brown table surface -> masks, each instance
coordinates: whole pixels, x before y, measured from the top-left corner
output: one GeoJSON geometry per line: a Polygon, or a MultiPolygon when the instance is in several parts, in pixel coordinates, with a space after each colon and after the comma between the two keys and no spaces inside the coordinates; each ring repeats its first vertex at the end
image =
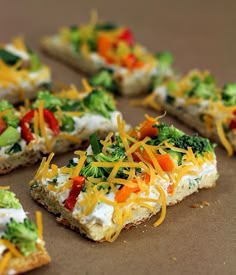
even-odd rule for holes
{"type": "MultiPolygon", "coordinates": [[[[38,270],[33,271],[28,274],[71,274],[190,274],[236,274],[236,184],[235,175],[236,161],[235,157],[229,158],[224,150],[219,145],[216,150],[217,154],[220,177],[215,188],[208,190],[204,190],[199,193],[189,197],[181,203],[168,209],[166,218],[163,224],[157,228],[152,227],[155,217],[144,224],[121,233],[120,237],[113,243],[95,243],[83,238],[78,234],[57,224],[54,216],[50,214],[31,200],[27,184],[36,171],[38,164],[33,166],[16,170],[8,175],[0,177],[0,185],[10,185],[20,199],[31,218],[36,210],[42,211],[44,220],[44,234],[48,250],[53,259],[51,264],[38,270]],[[191,204],[206,200],[210,205],[203,208],[191,208],[191,204]]],[[[128,26],[133,30],[136,40],[144,44],[153,52],[168,50],[174,54],[176,59],[175,66],[184,73],[193,68],[208,69],[214,74],[221,85],[230,81],[236,81],[236,38],[235,34],[236,18],[236,1],[157,1],[153,0],[147,1],[61,1],[24,1],[0,0],[0,42],[6,42],[18,34],[23,34],[29,46],[39,51],[39,38],[44,35],[52,33],[63,25],[71,25],[76,23],[87,22],[92,8],[96,8],[102,19],[116,22],[128,26]]],[[[40,53],[43,59],[52,69],[54,81],[73,83],[80,86],[81,75],[77,72],[56,61],[51,59],[40,53]]],[[[118,106],[123,113],[126,121],[133,125],[142,120],[145,113],[156,116],[154,111],[131,107],[128,99],[118,98],[118,106]]],[[[167,115],[164,119],[189,133],[194,132],[167,115]]],[[[65,164],[72,155],[72,152],[55,158],[59,164],[65,164]]]]}

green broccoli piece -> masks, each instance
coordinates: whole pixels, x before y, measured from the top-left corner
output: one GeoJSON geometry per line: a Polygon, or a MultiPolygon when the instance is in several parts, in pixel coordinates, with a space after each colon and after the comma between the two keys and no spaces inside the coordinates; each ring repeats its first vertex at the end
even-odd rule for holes
{"type": "Polygon", "coordinates": [[[62,100],[58,97],[54,95],[53,95],[48,91],[39,91],[38,94],[36,101],[33,104],[33,108],[37,108],[40,100],[43,100],[44,102],[44,108],[48,109],[52,111],[56,111],[56,107],[59,106],[59,107],[63,105],[63,104],[62,100]]]}
{"type": "Polygon", "coordinates": [[[97,133],[94,133],[89,136],[89,141],[92,148],[93,154],[96,155],[101,152],[102,146],[102,144],[101,144],[99,139],[97,133]]]}
{"type": "Polygon", "coordinates": [[[79,26],[71,26],[70,29],[70,40],[73,48],[76,52],[80,52],[79,51],[81,40],[81,33],[78,27],[79,26]]]}
{"type": "Polygon", "coordinates": [[[151,140],[147,143],[153,143],[156,145],[160,144],[164,141],[169,140],[167,141],[172,141],[173,139],[177,139],[183,135],[184,133],[181,131],[177,129],[172,125],[170,126],[163,122],[162,122],[158,125],[155,126],[159,129],[159,132],[157,136],[152,140],[151,140]]]}
{"type": "Polygon", "coordinates": [[[10,191],[6,190],[0,189],[0,208],[12,208],[17,209],[21,208],[21,205],[19,201],[16,197],[14,193],[10,191]]]}
{"type": "Polygon", "coordinates": [[[110,111],[114,111],[115,109],[115,102],[112,96],[104,91],[100,90],[94,90],[88,94],[83,100],[83,104],[92,112],[94,112],[102,115],[106,118],[110,118],[110,111]]]}
{"type": "Polygon", "coordinates": [[[17,128],[19,124],[19,119],[12,114],[14,113],[9,113],[5,115],[4,114],[3,118],[5,122],[6,122],[8,126],[12,126],[13,128],[17,128]]]}
{"type": "Polygon", "coordinates": [[[161,52],[157,54],[156,53],[156,57],[158,61],[158,67],[162,73],[163,72],[164,72],[170,68],[173,63],[174,59],[173,55],[169,52],[168,52],[164,51],[166,52],[161,52]]]}
{"type": "Polygon", "coordinates": [[[226,85],[223,88],[222,94],[222,98],[226,106],[232,106],[236,105],[236,83],[230,83],[226,85]]]}
{"type": "Polygon", "coordinates": [[[4,100],[0,100],[0,112],[2,112],[6,110],[12,110],[13,109],[13,105],[8,102],[9,101],[2,99],[4,100]]]}
{"type": "Polygon", "coordinates": [[[73,118],[69,116],[64,116],[62,120],[62,125],[60,127],[61,130],[64,131],[69,132],[73,132],[75,129],[75,124],[73,118]]]}
{"type": "Polygon", "coordinates": [[[0,103],[0,112],[7,111],[5,110],[10,110],[10,111],[6,113],[3,117],[4,120],[8,126],[13,126],[11,127],[17,128],[19,124],[19,120],[14,114],[14,109],[12,104],[11,104],[6,100],[1,100],[0,103]]]}
{"type": "Polygon", "coordinates": [[[95,29],[97,31],[112,31],[116,29],[117,29],[117,25],[113,24],[115,23],[105,22],[107,23],[102,23],[96,24],[95,29]]]}
{"type": "Polygon", "coordinates": [[[170,149],[166,150],[166,151],[177,164],[177,165],[181,165],[182,164],[182,160],[183,154],[180,152],[175,151],[170,149]]]}
{"type": "Polygon", "coordinates": [[[209,152],[213,151],[213,149],[208,139],[201,137],[198,136],[198,134],[194,134],[191,136],[185,134],[180,137],[172,140],[175,146],[181,148],[186,149],[189,147],[191,147],[193,151],[193,153],[198,153],[200,154],[204,152],[209,152]]]}
{"type": "Polygon", "coordinates": [[[32,221],[28,219],[24,219],[24,221],[22,222],[17,222],[12,218],[11,218],[9,223],[7,223],[7,229],[6,229],[2,238],[8,240],[12,243],[19,249],[22,254],[26,256],[35,251],[36,251],[36,242],[38,238],[38,234],[36,226],[32,221]]]}
{"type": "Polygon", "coordinates": [[[106,90],[110,92],[117,92],[117,87],[116,83],[113,78],[113,73],[107,70],[102,70],[96,74],[89,79],[90,86],[91,85],[97,87],[102,87],[106,90]]]}
{"type": "Polygon", "coordinates": [[[40,70],[42,66],[42,64],[37,54],[33,52],[30,49],[29,53],[30,61],[30,71],[33,72],[40,70]]]}
{"type": "Polygon", "coordinates": [[[4,49],[0,49],[0,59],[4,61],[3,62],[11,66],[15,65],[21,58],[18,56],[4,49]]]}
{"type": "Polygon", "coordinates": [[[193,87],[189,92],[188,90],[187,94],[189,97],[194,96],[198,98],[207,99],[216,97],[216,94],[214,93],[215,85],[215,80],[213,76],[211,75],[207,75],[203,80],[198,77],[200,76],[193,76],[191,79],[192,85],[193,83],[193,87]]]}
{"type": "Polygon", "coordinates": [[[106,178],[104,174],[105,171],[102,168],[94,166],[91,162],[90,163],[82,167],[81,172],[80,170],[80,174],[87,178],[89,177],[100,178],[106,178]]]}

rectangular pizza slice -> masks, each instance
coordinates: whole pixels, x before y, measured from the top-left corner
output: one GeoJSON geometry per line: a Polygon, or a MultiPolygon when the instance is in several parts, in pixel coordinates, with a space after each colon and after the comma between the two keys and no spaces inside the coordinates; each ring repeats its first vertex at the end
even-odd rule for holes
{"type": "Polygon", "coordinates": [[[202,72],[196,70],[191,72],[180,80],[169,80],[157,85],[149,99],[151,104],[155,102],[163,107],[169,114],[173,115],[191,127],[196,129],[200,134],[209,138],[224,146],[231,157],[236,149],[236,83],[228,83],[222,88],[218,87],[214,78],[208,71],[202,72]]]}
{"type": "Polygon", "coordinates": [[[0,100],[5,99],[14,104],[24,100],[25,98],[32,99],[36,97],[37,91],[40,87],[50,84],[51,78],[50,72],[49,68],[42,64],[37,54],[27,47],[24,42],[22,38],[15,38],[11,43],[5,44],[0,44],[0,100]]]}
{"type": "Polygon", "coordinates": [[[83,147],[88,144],[88,137],[96,131],[101,138],[111,131],[117,130],[117,123],[116,116],[121,113],[116,110],[114,98],[106,92],[100,89],[92,89],[87,85],[87,91],[80,92],[73,86],[58,93],[53,94],[46,90],[39,91],[37,98],[30,106],[21,106],[16,109],[9,102],[5,100],[0,101],[0,174],[7,173],[16,168],[22,166],[38,161],[42,155],[52,152],[61,153],[83,147]]]}
{"type": "Polygon", "coordinates": [[[45,37],[41,41],[42,47],[46,52],[60,60],[90,75],[93,75],[103,69],[107,71],[103,74],[102,79],[109,77],[108,73],[112,73],[113,85],[113,89],[126,96],[135,95],[147,91],[152,81],[154,75],[173,74],[170,68],[163,71],[163,67],[159,66],[159,56],[154,56],[143,47],[135,42],[132,32],[128,28],[105,22],[99,22],[94,17],[89,24],[84,25],[67,27],[63,28],[53,35],[45,37]]]}
{"type": "Polygon", "coordinates": [[[110,133],[104,140],[100,140],[93,134],[90,139],[91,143],[86,152],[82,151],[75,151],[76,155],[65,167],[59,167],[55,164],[51,164],[52,154],[48,159],[44,158],[35,176],[30,183],[31,195],[35,200],[57,216],[59,222],[79,232],[92,240],[100,242],[107,241],[114,241],[118,236],[123,228],[127,228],[142,223],[161,210],[161,214],[153,226],[158,226],[164,220],[167,206],[176,204],[188,196],[202,188],[210,188],[214,186],[218,176],[214,151],[208,139],[194,135],[190,136],[175,128],[146,115],[146,120],[131,131],[125,131],[125,123],[118,116],[118,126],[119,130],[117,134],[110,133]]]}
{"type": "Polygon", "coordinates": [[[13,192],[0,187],[0,275],[20,274],[31,270],[47,264],[51,261],[50,257],[45,249],[45,246],[42,235],[42,220],[40,211],[36,213],[37,225],[27,217],[27,214],[13,192]]]}

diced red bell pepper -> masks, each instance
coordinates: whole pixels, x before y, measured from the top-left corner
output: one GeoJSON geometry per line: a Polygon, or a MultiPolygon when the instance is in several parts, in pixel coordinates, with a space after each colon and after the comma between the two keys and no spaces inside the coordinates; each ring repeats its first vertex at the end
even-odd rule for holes
{"type": "Polygon", "coordinates": [[[233,113],[235,117],[235,118],[230,121],[229,127],[231,131],[235,129],[236,129],[236,110],[234,110],[233,113]]]}
{"type": "Polygon", "coordinates": [[[73,211],[75,204],[80,193],[85,183],[85,177],[83,176],[78,176],[73,178],[73,182],[72,187],[70,191],[69,195],[66,200],[64,204],[65,208],[66,208],[71,211],[73,211]]]}
{"type": "Polygon", "coordinates": [[[6,124],[5,120],[0,117],[0,134],[1,134],[5,131],[7,127],[7,122],[6,124]]]}
{"type": "MultiPolygon", "coordinates": [[[[20,123],[21,129],[21,134],[22,138],[26,140],[27,144],[28,143],[34,139],[33,135],[29,127],[29,124],[32,120],[34,118],[34,114],[36,110],[32,110],[25,114],[25,116],[21,119],[20,123]]],[[[43,109],[43,114],[45,119],[48,124],[54,135],[58,135],[60,131],[58,122],[54,115],[51,111],[47,109],[43,109]]]]}
{"type": "Polygon", "coordinates": [[[130,46],[134,45],[134,39],[132,33],[129,29],[124,29],[122,33],[118,36],[118,40],[120,41],[124,41],[130,46]]]}

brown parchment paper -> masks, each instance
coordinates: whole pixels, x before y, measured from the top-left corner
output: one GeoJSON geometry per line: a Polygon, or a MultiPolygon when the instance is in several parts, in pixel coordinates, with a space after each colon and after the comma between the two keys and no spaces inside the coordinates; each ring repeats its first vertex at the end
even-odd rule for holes
{"type": "MultiPolygon", "coordinates": [[[[118,239],[113,243],[95,243],[83,238],[78,234],[57,224],[55,217],[31,200],[27,184],[33,176],[39,164],[24,168],[18,169],[8,175],[0,176],[0,185],[10,185],[20,199],[32,219],[36,210],[42,211],[44,223],[44,235],[49,253],[52,257],[52,264],[29,273],[33,275],[76,274],[219,274],[236,274],[236,182],[235,177],[236,157],[228,158],[226,153],[219,145],[216,150],[217,154],[220,177],[215,188],[208,190],[203,190],[197,194],[190,196],[181,203],[168,209],[166,219],[160,227],[154,229],[152,225],[156,217],[145,223],[129,230],[123,231],[118,239]],[[206,200],[210,205],[202,208],[191,208],[190,205],[206,200]]],[[[129,26],[132,30],[137,41],[144,44],[153,52],[169,49],[176,57],[175,67],[185,74],[191,68],[208,69],[214,74],[221,85],[230,81],[236,81],[236,19],[235,15],[236,7],[236,1],[213,1],[209,0],[201,1],[157,1],[153,0],[139,1],[95,1],[57,0],[26,1],[0,0],[0,42],[7,42],[13,37],[20,34],[24,36],[29,46],[39,51],[39,40],[41,36],[52,33],[62,26],[88,21],[91,9],[95,8],[102,19],[129,26]]],[[[52,69],[54,82],[73,83],[80,86],[81,74],[54,60],[40,53],[41,57],[52,69]]],[[[129,100],[117,97],[118,107],[122,111],[127,122],[134,125],[142,120],[145,113],[156,116],[157,112],[129,106],[129,100]]],[[[167,115],[163,120],[173,124],[189,133],[193,131],[167,115]]],[[[53,159],[62,166],[74,154],[68,153],[53,159]]]]}

